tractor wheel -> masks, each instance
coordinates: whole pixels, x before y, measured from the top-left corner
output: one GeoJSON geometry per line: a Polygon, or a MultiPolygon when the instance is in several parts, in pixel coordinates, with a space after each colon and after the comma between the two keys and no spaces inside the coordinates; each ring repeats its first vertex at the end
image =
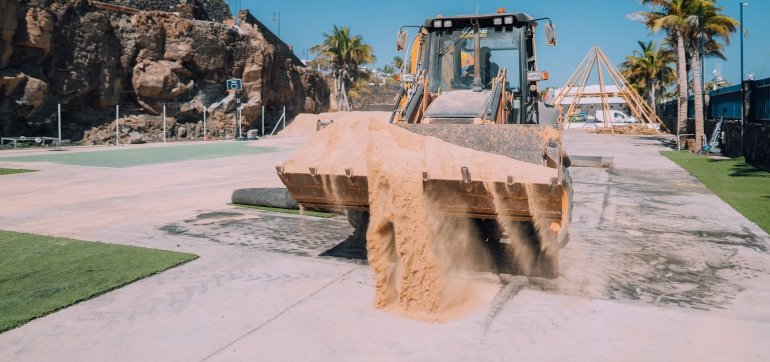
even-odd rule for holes
{"type": "Polygon", "coordinates": [[[353,236],[365,238],[369,222],[369,214],[367,211],[351,210],[347,209],[346,212],[347,217],[350,224],[355,230],[353,236]]]}
{"type": "Polygon", "coordinates": [[[492,272],[503,273],[513,274],[512,268],[511,257],[505,245],[501,243],[502,231],[496,220],[492,219],[473,219],[474,223],[478,232],[479,238],[482,243],[491,256],[494,264],[492,272]]]}

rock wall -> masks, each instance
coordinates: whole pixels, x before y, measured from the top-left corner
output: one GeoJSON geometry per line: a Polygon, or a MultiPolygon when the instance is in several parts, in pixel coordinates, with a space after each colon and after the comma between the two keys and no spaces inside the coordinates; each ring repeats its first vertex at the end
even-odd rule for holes
{"type": "MultiPolygon", "coordinates": [[[[204,108],[208,110],[210,119],[225,119],[239,107],[242,112],[245,129],[258,122],[262,105],[270,109],[285,106],[289,114],[324,111],[328,108],[329,90],[318,73],[304,66],[283,42],[246,11],[239,13],[237,25],[191,19],[170,12],[144,11],[133,13],[105,10],[86,0],[34,0],[30,1],[0,0],[0,134],[4,136],[55,134],[55,104],[61,103],[67,138],[75,140],[98,133],[98,127],[107,129],[114,118],[114,107],[119,104],[121,109],[138,114],[161,115],[164,106],[176,124],[192,124],[201,121],[204,108]],[[225,81],[230,78],[243,78],[245,88],[238,95],[225,92],[225,81]]],[[[229,135],[214,122],[210,128],[212,135],[229,135]]],[[[222,127],[230,123],[221,121],[222,127]]]]}
{"type": "MultiPolygon", "coordinates": [[[[744,138],[745,156],[747,162],[755,166],[770,171],[770,123],[764,122],[748,121],[745,125],[744,138]]],[[[744,155],[741,145],[741,124],[740,120],[725,120],[722,127],[722,131],[725,137],[720,139],[720,145],[722,153],[729,157],[740,157],[744,155]]],[[[705,121],[705,129],[707,137],[711,137],[714,128],[719,120],[713,119],[709,119],[705,121]]]]}
{"type": "Polygon", "coordinates": [[[747,162],[757,167],[770,171],[770,123],[764,122],[747,122],[744,134],[746,150],[746,158],[747,162]]]}
{"type": "Polygon", "coordinates": [[[373,111],[392,111],[396,103],[401,88],[399,83],[395,82],[387,85],[370,85],[358,90],[358,97],[351,97],[351,105],[354,110],[373,111]]]}

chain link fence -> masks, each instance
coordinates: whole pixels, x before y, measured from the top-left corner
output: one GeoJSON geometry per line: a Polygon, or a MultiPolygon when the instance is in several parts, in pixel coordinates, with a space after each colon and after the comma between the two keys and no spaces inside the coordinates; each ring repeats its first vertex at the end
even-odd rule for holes
{"type": "Polygon", "coordinates": [[[208,103],[207,107],[199,106],[200,110],[192,109],[192,105],[178,104],[158,105],[158,113],[149,113],[146,109],[131,103],[120,104],[108,109],[96,110],[70,109],[64,104],[34,110],[26,114],[13,113],[0,111],[0,149],[39,146],[96,145],[120,145],[153,142],[192,141],[204,141],[218,139],[233,139],[246,140],[276,134],[284,128],[286,123],[286,114],[285,107],[258,107],[255,112],[244,112],[232,105],[226,114],[221,109],[211,112],[202,110],[210,108],[209,100],[203,98],[204,102],[208,103]]]}

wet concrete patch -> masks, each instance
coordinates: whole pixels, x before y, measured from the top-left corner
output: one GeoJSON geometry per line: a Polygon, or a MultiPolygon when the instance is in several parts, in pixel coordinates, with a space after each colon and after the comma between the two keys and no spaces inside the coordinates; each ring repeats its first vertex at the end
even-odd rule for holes
{"type": "Polygon", "coordinates": [[[243,214],[236,212],[206,212],[208,213],[204,213],[197,215],[195,219],[184,220],[187,222],[189,222],[193,220],[210,219],[220,218],[224,218],[243,215],[243,214]]]}
{"type": "Polygon", "coordinates": [[[192,218],[162,226],[160,230],[171,235],[184,235],[207,240],[219,244],[311,257],[320,256],[336,257],[360,263],[365,259],[365,240],[362,245],[360,240],[354,240],[352,228],[345,219],[326,219],[297,215],[287,215],[251,210],[241,212],[221,211],[201,213],[192,218]]]}
{"type": "Polygon", "coordinates": [[[610,277],[605,293],[606,298],[617,300],[633,300],[651,304],[706,310],[714,308],[721,308],[730,303],[743,288],[740,284],[736,283],[740,278],[741,267],[736,264],[729,268],[721,268],[725,261],[714,263],[701,263],[683,259],[673,254],[664,254],[656,251],[624,256],[625,262],[634,265],[629,270],[617,272],[610,277]]]}
{"type": "Polygon", "coordinates": [[[743,232],[713,231],[693,230],[692,234],[700,238],[706,242],[709,242],[721,245],[737,246],[744,247],[760,252],[766,253],[768,250],[768,245],[754,233],[743,227],[743,232]]]}
{"type": "Polygon", "coordinates": [[[167,233],[167,234],[176,235],[180,235],[184,234],[187,230],[177,225],[173,224],[168,224],[170,225],[165,225],[160,228],[160,230],[167,233]]]}
{"type": "Polygon", "coordinates": [[[744,288],[748,280],[768,273],[766,265],[755,263],[756,259],[749,256],[765,254],[767,249],[758,236],[747,230],[736,232],[716,230],[682,230],[678,232],[668,231],[669,237],[659,237],[664,231],[656,233],[648,230],[649,239],[644,251],[649,254],[647,260],[650,267],[644,275],[648,282],[665,292],[656,298],[655,303],[676,305],[701,309],[726,307],[744,288]],[[657,262],[649,260],[658,256],[657,262]],[[656,254],[652,254],[653,243],[656,254]]]}
{"type": "Polygon", "coordinates": [[[752,278],[770,273],[765,265],[757,262],[757,257],[768,252],[767,240],[746,227],[724,220],[724,214],[711,214],[709,207],[696,207],[718,201],[703,185],[685,174],[673,175],[657,170],[630,170],[626,169],[590,170],[580,169],[573,172],[576,199],[574,204],[590,206],[601,204],[601,208],[592,210],[576,207],[571,230],[575,236],[574,240],[582,254],[577,262],[585,275],[579,280],[560,280],[546,289],[570,293],[587,294],[593,297],[613,300],[639,302],[664,307],[674,307],[703,310],[727,308],[752,278]],[[596,172],[605,172],[604,179],[596,172]]]}

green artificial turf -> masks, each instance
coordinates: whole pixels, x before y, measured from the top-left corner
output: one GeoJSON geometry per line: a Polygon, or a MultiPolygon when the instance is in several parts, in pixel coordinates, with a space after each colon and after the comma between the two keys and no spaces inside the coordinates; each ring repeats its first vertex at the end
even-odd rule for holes
{"type": "Polygon", "coordinates": [[[243,142],[209,142],[185,145],[122,146],[109,148],[105,147],[97,151],[81,152],[71,151],[38,155],[1,157],[0,161],[25,162],[48,162],[84,166],[120,168],[195,160],[209,159],[272,152],[274,148],[264,147],[255,147],[243,142]]]}
{"type": "Polygon", "coordinates": [[[687,151],[665,151],[661,153],[675,162],[706,185],[709,189],[735,209],[770,234],[770,172],[759,169],[745,162],[744,158],[718,160],[696,155],[687,151]]]}
{"type": "Polygon", "coordinates": [[[301,212],[297,209],[290,209],[261,206],[241,204],[231,204],[238,207],[240,207],[260,210],[262,211],[282,213],[289,214],[299,214],[316,217],[325,218],[330,218],[335,216],[335,214],[331,213],[305,210],[301,212]]]}
{"type": "Polygon", "coordinates": [[[17,327],[29,321],[159,272],[197,258],[195,255],[122,245],[117,245],[6,231],[0,231],[0,332],[17,327]]]}
{"type": "Polygon", "coordinates": [[[0,175],[6,175],[24,173],[37,171],[38,170],[20,169],[14,169],[0,168],[0,175]]]}

